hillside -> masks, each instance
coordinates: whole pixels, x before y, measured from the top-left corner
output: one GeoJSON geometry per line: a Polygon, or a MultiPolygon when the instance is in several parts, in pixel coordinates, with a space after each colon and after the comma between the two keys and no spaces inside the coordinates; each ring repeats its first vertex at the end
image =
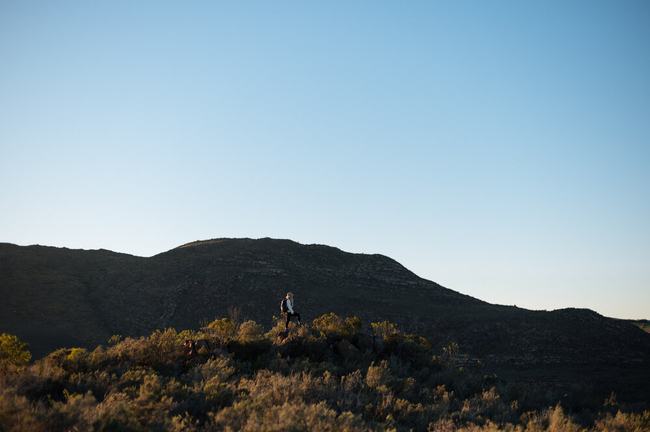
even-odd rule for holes
{"type": "Polygon", "coordinates": [[[29,365],[19,360],[8,362],[0,356],[0,430],[9,432],[86,430],[103,431],[326,431],[337,432],[370,431],[403,432],[414,431],[586,431],[592,432],[649,430],[650,422],[649,403],[624,404],[611,394],[604,398],[581,387],[571,392],[501,380],[486,367],[470,370],[457,364],[453,345],[437,352],[423,337],[401,333],[390,325],[374,325],[369,332],[360,320],[329,314],[299,328],[292,326],[286,333],[281,322],[266,333],[254,321],[234,322],[219,318],[198,332],[169,329],[138,338],[113,339],[108,347],[60,349],[29,365]],[[189,351],[187,338],[204,343],[199,351],[189,351]]]}
{"type": "MultiPolygon", "coordinates": [[[[197,328],[201,321],[227,315],[230,308],[240,308],[245,316],[267,325],[279,309],[279,302],[287,291],[293,291],[305,317],[319,316],[328,311],[369,319],[373,317],[397,321],[413,305],[429,311],[446,305],[477,304],[481,302],[419,278],[391,259],[382,256],[350,254],[327,246],[304,246],[290,241],[241,239],[212,241],[183,246],[150,258],[141,258],[102,250],[96,251],[71,250],[37,246],[23,247],[0,244],[0,294],[3,299],[0,326],[32,343],[33,351],[39,355],[62,346],[90,346],[104,342],[112,335],[139,336],[165,327],[197,328]]],[[[408,323],[417,326],[417,320],[408,323]]]]}
{"type": "Polygon", "coordinates": [[[505,377],[570,386],[587,382],[603,391],[616,387],[622,398],[650,397],[650,335],[628,322],[613,320],[587,310],[534,311],[488,304],[418,277],[390,258],[379,255],[350,254],[332,247],[317,245],[303,245],[287,240],[222,239],[189,244],[147,259],[103,250],[93,251],[61,249],[38,246],[23,247],[0,244],[0,331],[16,335],[29,344],[36,358],[63,346],[91,348],[107,342],[112,335],[138,337],[163,328],[198,329],[203,323],[234,313],[270,328],[279,312],[279,301],[288,290],[295,294],[297,307],[306,322],[331,312],[341,316],[356,316],[366,323],[388,321],[395,323],[404,331],[426,336],[437,350],[456,342],[460,347],[460,360],[470,366],[480,361],[491,366],[505,377]]]}
{"type": "Polygon", "coordinates": [[[650,333],[650,321],[648,320],[626,320],[629,322],[633,324],[646,332],[650,333]]]}

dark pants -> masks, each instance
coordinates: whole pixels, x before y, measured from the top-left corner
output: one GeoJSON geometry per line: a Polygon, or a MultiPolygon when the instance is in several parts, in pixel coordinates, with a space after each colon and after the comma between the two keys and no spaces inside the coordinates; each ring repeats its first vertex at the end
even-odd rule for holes
{"type": "Polygon", "coordinates": [[[297,317],[299,325],[301,323],[300,319],[300,315],[301,314],[288,312],[286,313],[285,330],[289,328],[288,327],[291,317],[293,316],[297,317]]]}

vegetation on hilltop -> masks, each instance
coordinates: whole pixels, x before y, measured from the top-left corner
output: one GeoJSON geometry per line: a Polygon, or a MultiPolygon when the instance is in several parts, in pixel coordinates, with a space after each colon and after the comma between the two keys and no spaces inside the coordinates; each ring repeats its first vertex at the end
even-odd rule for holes
{"type": "Polygon", "coordinates": [[[316,319],[310,326],[294,327],[284,334],[282,322],[266,333],[257,322],[221,319],[205,324],[200,331],[157,330],[147,337],[133,338],[112,337],[108,347],[60,349],[29,365],[24,360],[27,346],[6,335],[12,356],[6,356],[0,377],[0,431],[112,430],[131,431],[303,431],[446,431],[450,430],[483,431],[505,430],[509,431],[648,430],[650,426],[648,406],[627,406],[618,403],[614,394],[606,402],[504,381],[479,365],[473,368],[461,367],[457,362],[459,347],[453,344],[437,353],[426,338],[401,332],[396,325],[386,321],[372,324],[365,330],[361,320],[329,314],[316,319]]]}

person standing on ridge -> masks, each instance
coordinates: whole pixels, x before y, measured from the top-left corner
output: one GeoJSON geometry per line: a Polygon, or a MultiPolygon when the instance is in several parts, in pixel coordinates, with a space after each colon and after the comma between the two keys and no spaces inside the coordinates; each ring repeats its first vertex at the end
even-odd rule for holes
{"type": "Polygon", "coordinates": [[[286,318],[285,323],[285,331],[288,331],[288,327],[291,317],[293,316],[297,317],[298,325],[301,326],[301,322],[300,315],[293,310],[294,304],[295,306],[293,293],[289,292],[281,303],[281,309],[285,314],[286,318]]]}

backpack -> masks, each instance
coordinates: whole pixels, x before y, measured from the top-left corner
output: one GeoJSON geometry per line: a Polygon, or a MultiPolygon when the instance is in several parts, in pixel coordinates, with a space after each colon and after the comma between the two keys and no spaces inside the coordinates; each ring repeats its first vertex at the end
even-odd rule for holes
{"type": "Polygon", "coordinates": [[[287,304],[287,300],[286,298],[282,300],[281,303],[280,308],[281,306],[281,311],[284,313],[288,312],[287,304]]]}

